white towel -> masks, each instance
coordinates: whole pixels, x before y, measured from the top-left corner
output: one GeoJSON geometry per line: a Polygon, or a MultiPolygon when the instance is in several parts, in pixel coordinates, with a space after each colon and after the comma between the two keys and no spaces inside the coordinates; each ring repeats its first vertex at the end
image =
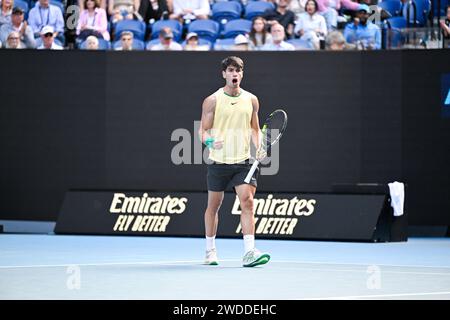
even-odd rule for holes
{"type": "Polygon", "coordinates": [[[392,183],[387,184],[389,185],[391,200],[391,205],[394,210],[394,216],[399,216],[403,215],[404,203],[404,184],[396,181],[392,183]]]}

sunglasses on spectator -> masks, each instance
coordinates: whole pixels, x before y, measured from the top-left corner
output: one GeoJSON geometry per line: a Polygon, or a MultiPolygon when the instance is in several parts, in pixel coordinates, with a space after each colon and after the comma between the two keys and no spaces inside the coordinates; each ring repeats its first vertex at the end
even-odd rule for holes
{"type": "Polygon", "coordinates": [[[47,33],[43,36],[47,38],[48,37],[52,37],[53,35],[53,33],[47,33]]]}

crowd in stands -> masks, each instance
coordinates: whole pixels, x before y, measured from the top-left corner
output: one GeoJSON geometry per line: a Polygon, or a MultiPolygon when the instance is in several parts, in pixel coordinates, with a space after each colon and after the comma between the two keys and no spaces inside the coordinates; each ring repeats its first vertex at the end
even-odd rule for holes
{"type": "MultiPolygon", "coordinates": [[[[382,12],[382,19],[402,15],[401,12],[388,12],[384,11],[387,6],[381,6],[377,0],[170,0],[0,0],[0,47],[18,49],[28,48],[60,50],[64,48],[75,48],[91,50],[105,49],[110,50],[168,50],[173,51],[242,50],[286,51],[301,50],[348,50],[353,49],[376,50],[382,48],[382,27],[379,21],[370,18],[372,14],[382,12]]],[[[442,9],[444,13],[438,16],[438,24],[445,39],[450,39],[450,8],[448,4],[442,9]]],[[[381,0],[397,2],[400,9],[407,0],[381,0]]]]}

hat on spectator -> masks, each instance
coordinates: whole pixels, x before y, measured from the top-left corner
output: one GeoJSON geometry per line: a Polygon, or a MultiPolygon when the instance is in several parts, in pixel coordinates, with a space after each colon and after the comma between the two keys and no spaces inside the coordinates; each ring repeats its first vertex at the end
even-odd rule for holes
{"type": "Polygon", "coordinates": [[[358,11],[365,11],[366,13],[370,13],[371,11],[370,7],[368,5],[364,4],[360,4],[357,10],[358,11]]]}
{"type": "Polygon", "coordinates": [[[12,14],[23,14],[24,12],[24,10],[22,8],[18,7],[14,7],[12,11],[12,14]]]}
{"type": "Polygon", "coordinates": [[[245,36],[241,34],[239,34],[239,35],[235,37],[234,41],[235,45],[248,44],[249,42],[246,36],[245,36]]]}
{"type": "Polygon", "coordinates": [[[54,34],[52,33],[54,33],[54,28],[52,26],[48,25],[46,26],[44,26],[41,31],[40,34],[43,35],[50,33],[54,34]]]}
{"type": "Polygon", "coordinates": [[[159,34],[162,38],[166,39],[173,38],[174,36],[172,30],[169,28],[162,28],[159,34]]]}
{"type": "Polygon", "coordinates": [[[187,34],[186,39],[187,40],[188,40],[193,37],[197,37],[198,39],[198,34],[194,32],[191,32],[187,34]]]}

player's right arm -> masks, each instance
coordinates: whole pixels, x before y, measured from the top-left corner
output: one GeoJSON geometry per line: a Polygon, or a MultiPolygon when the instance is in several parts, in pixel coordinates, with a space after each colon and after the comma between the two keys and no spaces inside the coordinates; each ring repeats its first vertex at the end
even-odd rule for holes
{"type": "Polygon", "coordinates": [[[213,139],[212,148],[217,149],[222,148],[223,141],[218,140],[210,134],[210,131],[213,126],[214,119],[214,115],[216,103],[216,99],[215,95],[209,95],[204,101],[202,107],[202,113],[200,126],[199,131],[199,137],[202,143],[206,143],[209,140],[213,139]]]}

